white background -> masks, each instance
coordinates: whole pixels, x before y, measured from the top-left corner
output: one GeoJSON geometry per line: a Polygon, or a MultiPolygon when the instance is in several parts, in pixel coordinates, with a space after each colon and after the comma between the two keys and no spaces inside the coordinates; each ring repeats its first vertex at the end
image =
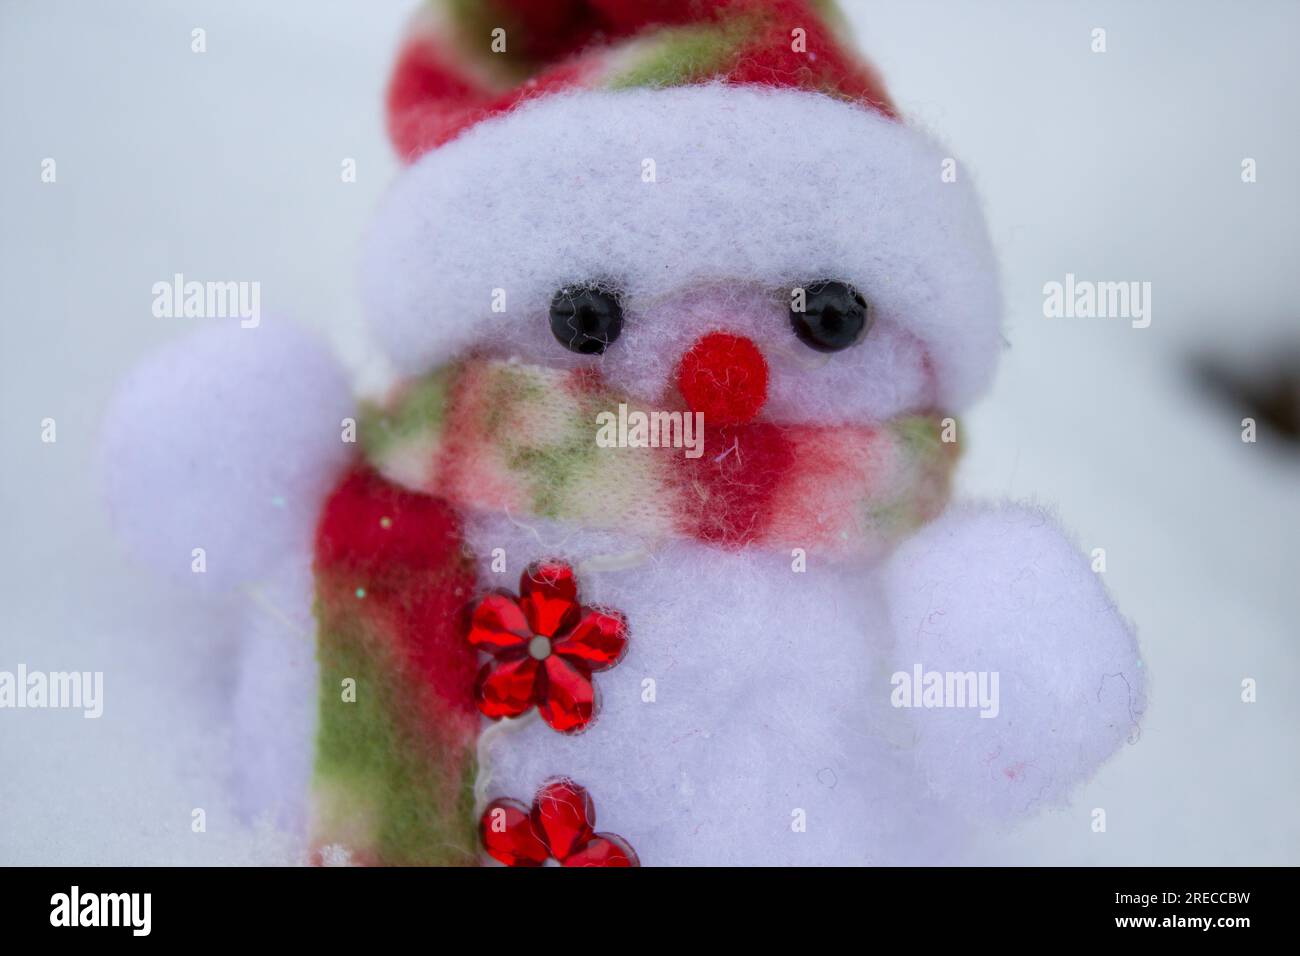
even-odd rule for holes
{"type": "MultiPolygon", "coordinates": [[[[1265,431],[1254,446],[1239,441],[1241,412],[1197,390],[1187,360],[1206,351],[1247,363],[1300,336],[1296,96],[1300,88],[1300,3],[966,2],[846,3],[859,42],[881,66],[905,115],[939,133],[979,184],[1005,271],[1007,352],[995,390],[967,419],[962,493],[1052,501],[1083,547],[1107,549],[1107,584],[1138,628],[1152,681],[1152,704],[1139,742],[1109,763],[1070,808],[982,840],[976,859],[989,862],[1223,864],[1300,863],[1297,785],[1300,456],[1265,431]],[[1045,320],[1041,286],[1069,272],[1086,279],[1152,281],[1153,324],[1139,331],[1121,320],[1045,320]],[[1107,833],[1090,832],[1090,808],[1107,809],[1107,833]],[[1242,678],[1258,680],[1258,703],[1239,701],[1242,678]],[[1258,160],[1258,183],[1240,182],[1242,158],[1258,160]],[[1108,53],[1090,53],[1092,28],[1106,28],[1108,53]]],[[[0,711],[0,863],[238,862],[284,860],[288,840],[237,826],[224,800],[230,679],[228,617],[128,566],[109,534],[95,483],[96,431],[115,382],[152,345],[183,334],[200,321],[152,317],[150,286],[171,276],[260,279],[264,307],[327,333],[363,388],[382,381],[383,369],[361,328],[354,281],[359,235],[396,166],[383,135],[381,93],[410,2],[103,2],[0,1],[0,476],[0,669],[104,670],[105,716],[94,722],[64,711],[0,711]],[[190,833],[191,808],[207,809],[208,833],[190,833]],[[58,184],[41,184],[40,162],[57,159],[58,184]],[[44,417],[58,420],[57,444],[39,441],[44,417]],[[357,159],[359,182],[339,181],[344,157],[357,159]],[[190,52],[192,28],[207,29],[207,53],[190,52]]]]}

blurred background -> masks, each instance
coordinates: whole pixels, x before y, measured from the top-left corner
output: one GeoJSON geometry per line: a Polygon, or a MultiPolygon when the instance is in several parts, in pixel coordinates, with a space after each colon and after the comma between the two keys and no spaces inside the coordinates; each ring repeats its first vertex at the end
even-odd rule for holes
{"type": "MultiPolygon", "coordinates": [[[[1105,548],[1109,589],[1137,625],[1153,687],[1140,742],[1124,749],[1066,809],[980,840],[976,862],[1090,864],[1299,864],[1300,570],[1300,280],[1300,137],[1294,100],[1300,88],[1300,4],[1292,2],[938,2],[843,2],[859,43],[881,68],[905,116],[940,135],[979,186],[1004,269],[1007,350],[995,389],[967,418],[960,493],[1053,503],[1083,549],[1105,548]],[[1044,319],[1043,285],[1065,278],[1152,283],[1151,325],[1139,330],[1123,319],[1044,319]],[[1090,808],[1106,808],[1107,833],[1090,832],[1090,808]],[[1258,419],[1258,442],[1242,443],[1242,418],[1258,419]],[[1244,678],[1258,681],[1258,702],[1241,702],[1244,678]],[[1092,53],[1094,28],[1106,30],[1106,53],[1092,53]],[[1256,161],[1257,182],[1242,182],[1244,159],[1256,161]]],[[[85,721],[77,710],[0,710],[0,863],[52,864],[277,862],[293,858],[285,835],[238,824],[228,806],[231,623],[226,609],[179,592],[126,563],[109,532],[94,473],[98,424],[115,384],[148,349],[210,320],[154,318],[150,286],[179,272],[202,279],[258,278],[264,312],[287,314],[329,337],[362,390],[381,388],[388,374],[360,321],[355,278],[360,238],[380,194],[397,170],[381,124],[383,85],[413,0],[346,2],[0,0],[0,528],[0,669],[104,671],[105,716],[85,721]],[[190,832],[191,808],[207,809],[207,833],[190,832]],[[57,419],[58,442],[42,443],[40,422],[57,419]],[[41,182],[43,159],[57,160],[57,183],[41,182]],[[206,53],[190,52],[193,29],[206,30],[206,53]],[[341,163],[356,160],[357,182],[341,182],[341,163]]]]}

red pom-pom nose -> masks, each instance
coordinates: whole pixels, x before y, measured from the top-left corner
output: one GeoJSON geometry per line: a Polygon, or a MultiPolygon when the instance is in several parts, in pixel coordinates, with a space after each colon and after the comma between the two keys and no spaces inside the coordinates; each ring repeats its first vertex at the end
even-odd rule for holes
{"type": "Polygon", "coordinates": [[[767,398],[768,372],[767,364],[759,348],[747,337],[719,331],[702,336],[682,357],[678,374],[679,389],[692,411],[703,413],[706,422],[715,425],[739,424],[751,421],[763,407],[767,398]]]}

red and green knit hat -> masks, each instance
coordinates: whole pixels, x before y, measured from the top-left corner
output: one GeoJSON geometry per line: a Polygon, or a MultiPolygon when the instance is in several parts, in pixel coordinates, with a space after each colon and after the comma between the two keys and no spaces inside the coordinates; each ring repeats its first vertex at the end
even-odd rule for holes
{"type": "Polygon", "coordinates": [[[505,343],[529,355],[539,316],[558,288],[579,281],[617,281],[632,311],[682,289],[718,282],[787,291],[814,276],[833,276],[867,291],[878,320],[918,348],[936,407],[959,411],[986,389],[1000,352],[997,268],[978,198],[946,149],[901,120],[875,70],[853,50],[836,9],[821,0],[431,0],[422,8],[398,56],[388,95],[388,130],[408,168],[385,198],[366,245],[362,299],[378,339],[401,375],[420,376],[487,342],[505,343]],[[652,190],[642,180],[646,163],[663,164],[652,190]],[[497,292],[508,292],[508,306],[490,304],[497,292]]]}
{"type": "Polygon", "coordinates": [[[897,115],[876,71],[838,36],[844,31],[839,13],[830,0],[429,0],[416,18],[396,65],[388,95],[388,132],[406,162],[450,140],[474,124],[537,97],[569,91],[674,86],[717,81],[816,91],[871,107],[890,119],[897,115]]]}

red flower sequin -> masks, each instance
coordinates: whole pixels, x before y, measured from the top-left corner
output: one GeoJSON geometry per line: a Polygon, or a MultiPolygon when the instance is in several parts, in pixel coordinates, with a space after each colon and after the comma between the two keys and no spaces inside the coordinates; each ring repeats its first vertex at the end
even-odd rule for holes
{"type": "Polygon", "coordinates": [[[480,598],[469,608],[466,639],[473,647],[494,656],[479,672],[474,693],[480,711],[490,718],[517,717],[535,705],[547,724],[561,732],[576,733],[586,729],[596,710],[596,693],[590,675],[616,665],[627,649],[627,627],[623,615],[616,611],[581,606],[577,598],[577,583],[571,567],[562,562],[548,561],[531,564],[522,575],[518,599],[504,591],[494,591],[480,598]]]}
{"type": "Polygon", "coordinates": [[[552,857],[565,867],[637,867],[640,863],[630,844],[615,834],[594,832],[595,812],[593,803],[585,788],[566,778],[557,778],[546,783],[538,792],[530,809],[517,800],[499,799],[490,804],[480,820],[481,841],[489,855],[508,866],[539,867],[552,857]]]}

